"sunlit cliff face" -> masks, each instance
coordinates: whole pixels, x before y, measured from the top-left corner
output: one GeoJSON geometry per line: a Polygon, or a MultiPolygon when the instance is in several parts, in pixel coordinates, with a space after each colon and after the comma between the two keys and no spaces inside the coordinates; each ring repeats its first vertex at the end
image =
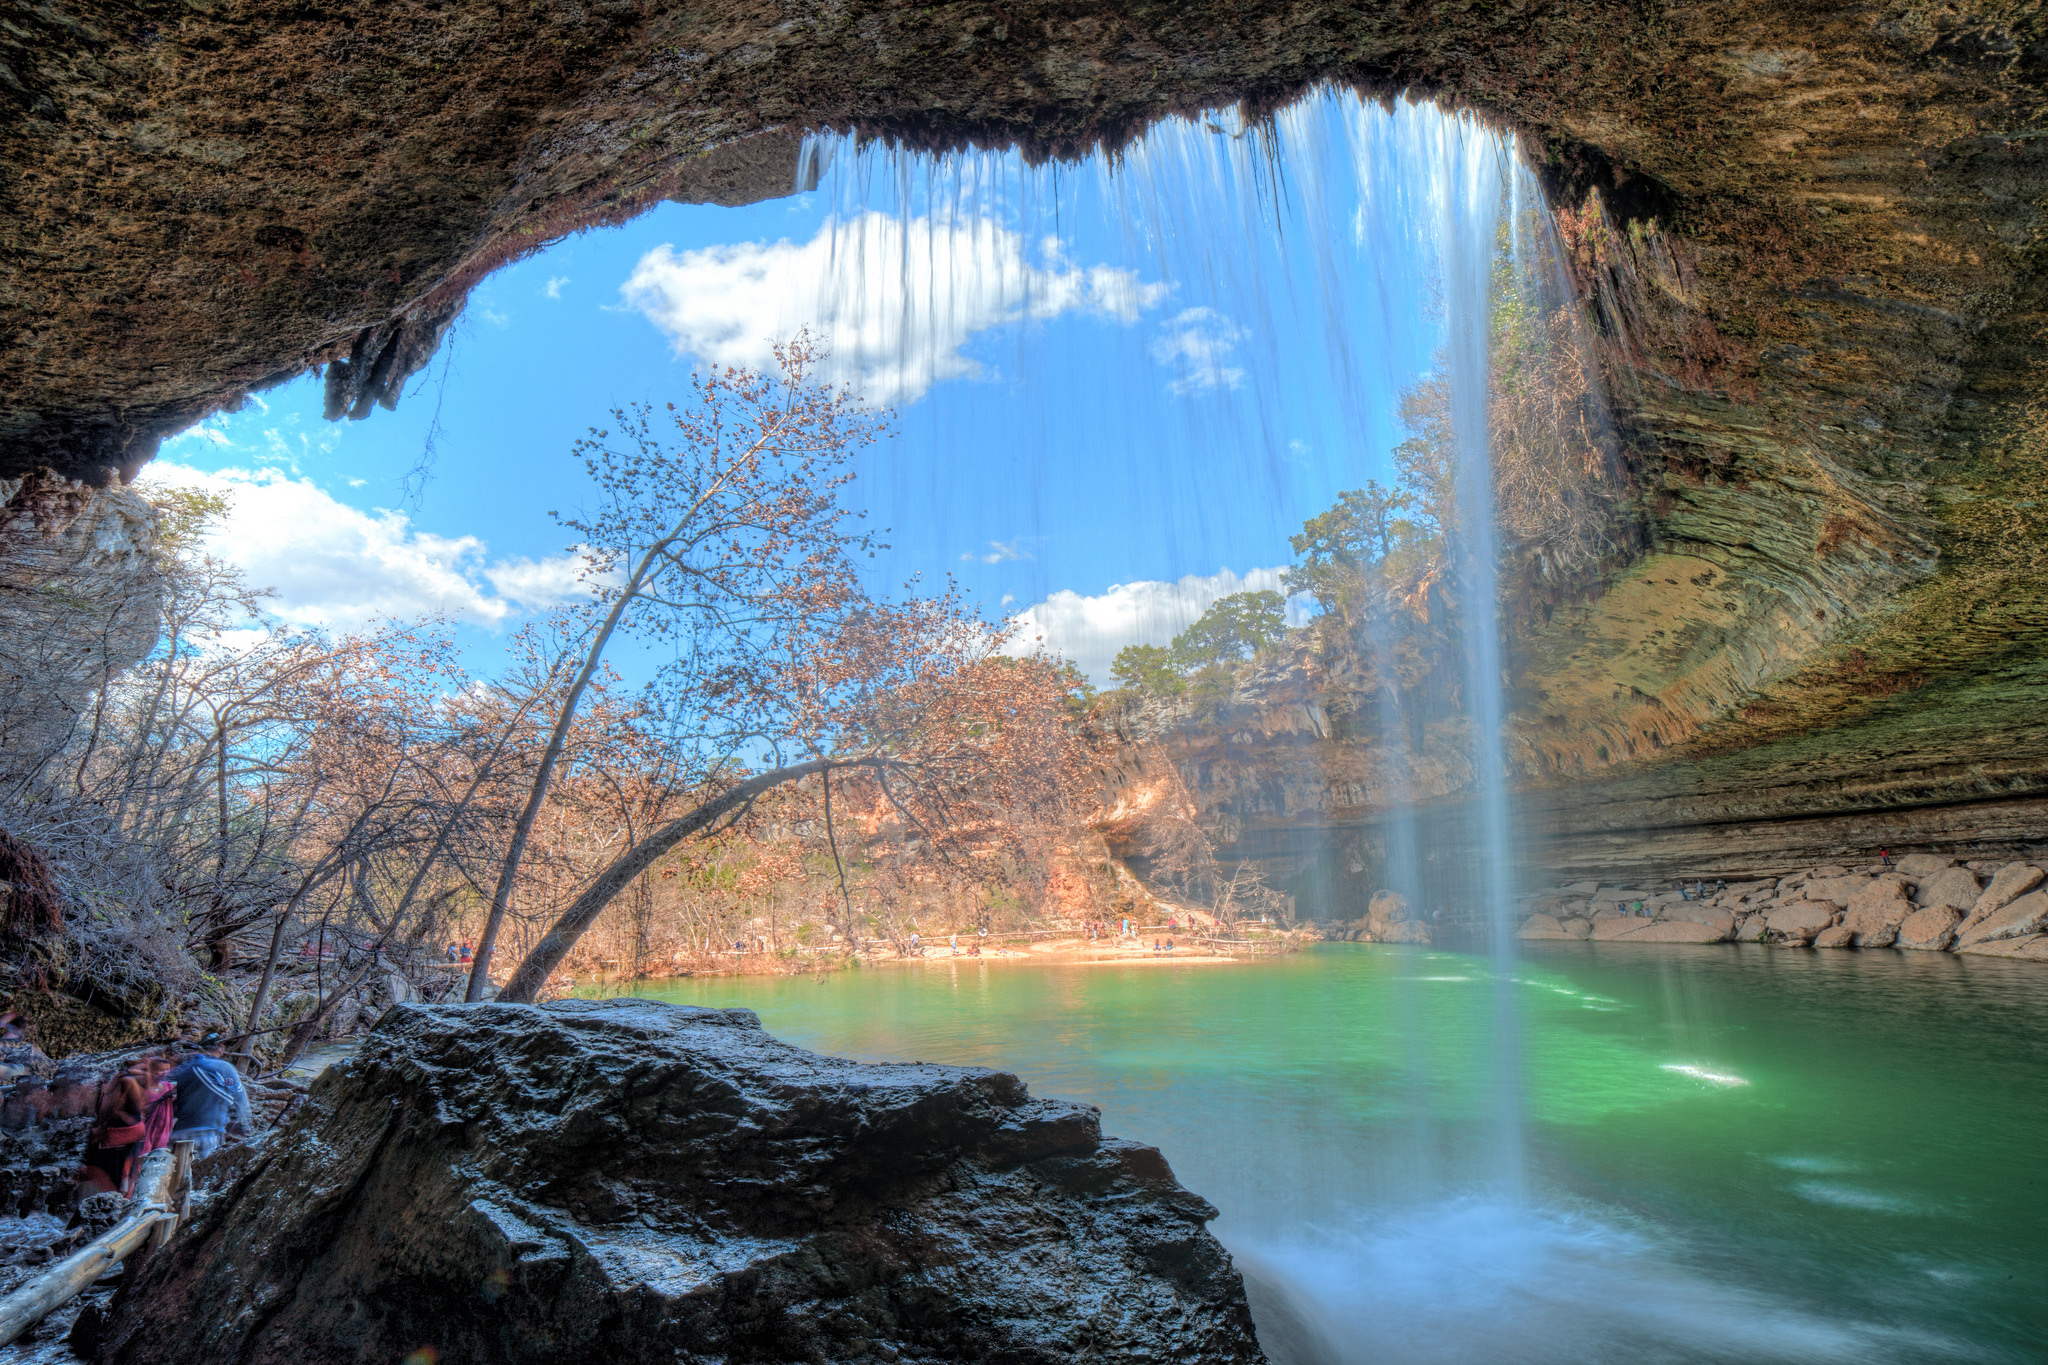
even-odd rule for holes
{"type": "MultiPolygon", "coordinates": [[[[1551,792],[1566,824],[1601,830],[2032,797],[2048,767],[2039,728],[2043,626],[2040,272],[2030,251],[2042,196],[2041,79],[2026,38],[1982,6],[1931,14],[1869,5],[1820,16],[1793,4],[1559,7],[1427,15],[1380,7],[1182,5],[1073,11],[1006,6],[598,7],[515,14],[461,0],[430,11],[320,16],[265,3],[138,25],[128,7],[93,2],[29,16],[0,35],[17,116],[0,120],[0,154],[12,171],[0,237],[0,476],[44,466],[100,484],[145,461],[159,437],[265,384],[324,363],[336,415],[368,414],[431,354],[471,283],[569,228],[623,218],[665,197],[736,203],[786,192],[798,172],[791,129],[854,126],[928,146],[1013,142],[1050,156],[1126,139],[1165,113],[1240,99],[1268,108],[1316,81],[1440,95],[1515,131],[1550,198],[1570,277],[1587,308],[1629,476],[1628,530],[1587,572],[1532,576],[1513,608],[1509,758],[1523,788],[1551,792]]],[[[1232,761],[1299,787],[1300,801],[1205,805],[1255,827],[1352,811],[1354,748],[1285,718],[1323,703],[1274,683],[1272,714],[1233,733],[1289,735],[1285,746],[1215,739],[1232,761]]],[[[10,576],[41,529],[12,518],[10,576]]],[[[1453,794],[1462,779],[1448,759],[1435,780],[1453,794]]]]}

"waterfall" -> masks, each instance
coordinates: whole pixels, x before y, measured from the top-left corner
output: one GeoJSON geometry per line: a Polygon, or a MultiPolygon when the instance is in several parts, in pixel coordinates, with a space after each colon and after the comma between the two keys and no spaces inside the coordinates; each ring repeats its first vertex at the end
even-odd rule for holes
{"type": "Polygon", "coordinates": [[[1503,144],[1468,119],[1442,120],[1435,128],[1432,193],[1441,252],[1458,516],[1451,553],[1460,600],[1464,706],[1470,729],[1477,854],[1474,894],[1485,924],[1493,958],[1496,1174],[1511,1195],[1522,1190],[1520,1026],[1514,967],[1513,851],[1503,731],[1506,693],[1498,612],[1498,562],[1490,414],[1494,276],[1503,216],[1503,144]]]}

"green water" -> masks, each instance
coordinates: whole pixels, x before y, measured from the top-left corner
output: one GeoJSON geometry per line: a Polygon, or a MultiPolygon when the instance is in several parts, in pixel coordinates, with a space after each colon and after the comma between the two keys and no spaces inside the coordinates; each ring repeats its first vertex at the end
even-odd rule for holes
{"type": "Polygon", "coordinates": [[[1291,1362],[2048,1360],[2048,1099],[2048,970],[1928,954],[1544,944],[1517,968],[1527,1195],[1500,1168],[1489,963],[1450,953],[1338,944],[1257,966],[1052,966],[962,962],[848,971],[821,978],[721,978],[643,985],[641,994],[681,1003],[752,1007],[780,1037],[839,1055],[986,1065],[1019,1072],[1037,1092],[1100,1105],[1105,1131],[1158,1145],[1181,1178],[1222,1210],[1213,1227],[1247,1269],[1263,1339],[1291,1362]]]}

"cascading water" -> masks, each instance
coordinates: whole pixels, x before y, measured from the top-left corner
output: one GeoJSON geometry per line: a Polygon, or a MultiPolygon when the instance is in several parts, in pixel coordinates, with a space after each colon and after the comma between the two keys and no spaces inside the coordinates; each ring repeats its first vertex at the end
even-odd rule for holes
{"type": "Polygon", "coordinates": [[[1508,151],[1468,119],[1443,119],[1436,126],[1431,192],[1436,214],[1446,311],[1448,378],[1458,517],[1449,543],[1460,596],[1464,707],[1470,731],[1475,832],[1474,892],[1493,958],[1495,1173],[1507,1198],[1519,1199],[1523,1189],[1520,1030],[1514,971],[1513,854],[1503,730],[1506,714],[1498,600],[1497,535],[1490,420],[1494,282],[1503,214],[1503,165],[1508,151]]]}

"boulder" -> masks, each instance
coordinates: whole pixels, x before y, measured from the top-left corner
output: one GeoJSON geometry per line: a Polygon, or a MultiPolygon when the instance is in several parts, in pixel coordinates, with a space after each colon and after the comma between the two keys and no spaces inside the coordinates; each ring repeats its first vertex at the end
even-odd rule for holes
{"type": "Polygon", "coordinates": [[[1948,907],[1966,913],[1972,910],[1982,894],[1975,875],[1965,868],[1951,867],[1936,872],[1920,881],[1913,899],[1924,908],[1948,907]]]}
{"type": "MultiPolygon", "coordinates": [[[[1386,942],[1417,942],[1413,937],[1397,936],[1399,925],[1419,921],[1419,914],[1403,894],[1390,890],[1381,890],[1374,895],[1368,907],[1366,925],[1375,940],[1386,942]]],[[[1420,941],[1428,942],[1426,934],[1420,941]]]]}
{"type": "Polygon", "coordinates": [[[1775,939],[1804,943],[1811,941],[1818,932],[1830,926],[1834,913],[1833,906],[1808,900],[1789,903],[1773,909],[1766,917],[1769,934],[1775,939]]]}
{"type": "Polygon", "coordinates": [[[1698,902],[1681,901],[1664,904],[1658,907],[1658,912],[1664,920],[1685,920],[1703,924],[1727,924],[1731,915],[1726,909],[1698,902]]]}
{"type": "Polygon", "coordinates": [[[1428,925],[1418,920],[1407,920],[1393,923],[1375,935],[1377,941],[1384,943],[1429,945],[1432,941],[1431,932],[1428,925]]]}
{"type": "Polygon", "coordinates": [[[1590,921],[1582,917],[1572,917],[1562,920],[1562,926],[1565,932],[1569,937],[1580,940],[1590,939],[1592,928],[1590,921]]]}
{"type": "Polygon", "coordinates": [[[1724,916],[1718,924],[1706,923],[1690,920],[1634,921],[1639,927],[1619,935],[1619,941],[1633,943],[1678,943],[1701,944],[1722,942],[1728,938],[1733,928],[1732,918],[1724,916]]]}
{"type": "Polygon", "coordinates": [[[1980,919],[1959,926],[1955,941],[1958,952],[1972,945],[2032,935],[2048,927],[2048,891],[2036,891],[2018,898],[2008,905],[1980,919]]]}
{"type": "Polygon", "coordinates": [[[1894,859],[1893,866],[1900,872],[1914,879],[1928,877],[1955,866],[1955,859],[1931,854],[1913,854],[1894,859]]]}
{"type": "MultiPolygon", "coordinates": [[[[1890,946],[1897,938],[1899,924],[1906,917],[1903,913],[1893,917],[1888,903],[1883,909],[1847,912],[1838,928],[1848,931],[1853,946],[1861,948],[1874,948],[1890,946]]],[[[1910,906],[1900,906],[1905,910],[1910,910],[1910,906]]]]}
{"type": "Polygon", "coordinates": [[[1809,874],[1810,879],[1823,880],[1843,877],[1849,874],[1845,867],[1830,865],[1814,868],[1809,874]]]}
{"type": "Polygon", "coordinates": [[[1846,909],[1855,894],[1872,884],[1874,879],[1862,876],[1839,876],[1835,877],[1810,880],[1804,890],[1804,897],[1809,901],[1825,901],[1840,909],[1846,909]]]}
{"type": "Polygon", "coordinates": [[[1582,899],[1589,897],[1598,890],[1598,882],[1585,881],[1570,884],[1560,888],[1562,894],[1571,897],[1582,899]]]}
{"type": "Polygon", "coordinates": [[[1973,923],[2004,907],[2041,884],[2045,876],[2041,868],[2023,863],[2012,863],[1998,869],[1972,908],[1966,923],[1973,923]]]}
{"type": "Polygon", "coordinates": [[[1922,909],[1908,916],[1899,926],[1895,946],[1902,949],[1932,951],[1944,950],[1950,945],[1961,917],[1952,907],[1922,909]]]}
{"type": "Polygon", "coordinates": [[[1898,879],[1881,878],[1871,882],[1851,895],[1843,908],[1850,915],[1896,924],[1901,922],[1915,909],[1908,897],[1904,883],[1898,879]]]}
{"type": "Polygon", "coordinates": [[[1845,924],[1830,927],[1821,931],[1814,937],[1813,944],[1814,948],[1849,948],[1855,946],[1853,932],[1845,924]]]}
{"type": "Polygon", "coordinates": [[[1527,940],[1564,940],[1573,937],[1566,933],[1561,922],[1551,915],[1538,913],[1530,916],[1517,930],[1516,938],[1527,940]]]}
{"type": "Polygon", "coordinates": [[[1768,932],[1767,916],[1760,914],[1752,914],[1739,921],[1733,936],[1737,942],[1760,942],[1764,940],[1768,932]]]}
{"type": "Polygon", "coordinates": [[[354,1058],[324,1073],[299,1112],[143,1271],[101,1335],[101,1365],[334,1365],[411,1360],[541,1365],[836,1361],[1262,1361],[1239,1274],[1205,1226],[1215,1210],[1179,1185],[1156,1149],[1103,1137],[1094,1107],[1032,1097],[1015,1077],[986,1069],[856,1062],[820,1056],[770,1038],[752,1013],[616,1000],[527,1005],[399,1006],[387,1012],[354,1058]]]}
{"type": "Polygon", "coordinates": [[[1375,893],[1368,906],[1367,919],[1394,922],[1411,919],[1417,917],[1407,897],[1400,892],[1383,889],[1375,893]]]}
{"type": "Polygon", "coordinates": [[[1979,942],[1955,948],[1957,953],[1978,956],[2010,958],[2031,961],[2048,961],[2048,934],[2035,934],[2023,937],[1979,942]]]}
{"type": "Polygon", "coordinates": [[[1596,941],[1606,941],[1618,939],[1630,932],[1653,922],[1641,917],[1609,913],[1596,916],[1592,921],[1590,937],[1596,941]]]}

